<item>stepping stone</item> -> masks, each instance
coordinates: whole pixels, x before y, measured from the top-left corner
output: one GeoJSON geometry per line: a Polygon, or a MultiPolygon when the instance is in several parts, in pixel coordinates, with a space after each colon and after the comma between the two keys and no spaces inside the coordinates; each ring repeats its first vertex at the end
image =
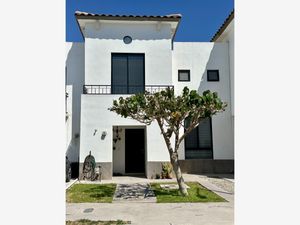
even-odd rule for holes
{"type": "MultiPolygon", "coordinates": [[[[168,190],[172,190],[179,189],[179,188],[178,184],[160,184],[160,187],[163,189],[168,190]]],[[[189,186],[185,184],[187,189],[191,188],[189,186]]]]}

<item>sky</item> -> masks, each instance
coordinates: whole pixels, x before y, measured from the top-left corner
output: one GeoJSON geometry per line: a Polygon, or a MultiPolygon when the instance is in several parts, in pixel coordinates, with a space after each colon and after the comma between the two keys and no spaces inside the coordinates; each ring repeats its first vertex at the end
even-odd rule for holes
{"type": "Polygon", "coordinates": [[[216,32],[230,13],[234,7],[234,0],[66,0],[66,40],[70,42],[84,42],[74,16],[76,10],[93,13],[106,14],[115,14],[150,15],[164,15],[176,13],[182,14],[182,18],[176,34],[175,41],[182,42],[208,42],[216,32]]]}

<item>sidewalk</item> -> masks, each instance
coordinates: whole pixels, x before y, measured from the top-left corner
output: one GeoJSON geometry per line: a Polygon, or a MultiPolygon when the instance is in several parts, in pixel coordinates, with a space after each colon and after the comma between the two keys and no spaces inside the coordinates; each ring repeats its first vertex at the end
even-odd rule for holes
{"type": "Polygon", "coordinates": [[[118,220],[118,219],[130,221],[136,225],[201,225],[233,225],[233,203],[156,203],[79,203],[71,203],[67,205],[67,212],[66,219],[69,220],[88,219],[93,220],[118,220]],[[93,211],[89,213],[85,213],[82,211],[91,207],[93,211]]]}
{"type": "MultiPolygon", "coordinates": [[[[118,219],[130,221],[136,225],[203,225],[232,225],[234,217],[234,194],[221,188],[209,181],[208,177],[201,175],[184,174],[185,181],[197,181],[207,188],[213,191],[227,200],[229,202],[215,203],[142,203],[134,202],[94,203],[67,203],[67,212],[66,219],[69,220],[88,219],[93,220],[118,220],[118,219]],[[85,209],[91,209],[89,213],[84,212],[85,209]]],[[[163,182],[168,182],[172,181],[176,182],[175,179],[171,180],[151,180],[144,178],[127,177],[114,177],[112,181],[103,181],[100,183],[140,183],[163,182]]],[[[219,179],[223,182],[225,179],[219,179]]]]}

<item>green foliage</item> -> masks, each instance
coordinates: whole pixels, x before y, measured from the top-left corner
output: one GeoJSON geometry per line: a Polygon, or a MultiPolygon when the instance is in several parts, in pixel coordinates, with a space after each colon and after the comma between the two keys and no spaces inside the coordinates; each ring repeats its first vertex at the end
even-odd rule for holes
{"type": "Polygon", "coordinates": [[[198,183],[194,182],[187,182],[186,184],[190,187],[188,190],[189,195],[187,196],[182,196],[179,190],[177,189],[166,190],[160,187],[160,184],[169,184],[167,183],[151,183],[151,187],[153,190],[157,198],[157,202],[160,203],[169,203],[190,202],[223,202],[227,201],[213,192],[207,189],[198,183]]]}
{"type": "Polygon", "coordinates": [[[86,219],[79,219],[81,220],[71,221],[66,221],[66,225],[116,225],[131,224],[131,222],[129,221],[118,220],[116,221],[94,221],[86,219]]]}
{"type": "Polygon", "coordinates": [[[171,179],[172,177],[172,173],[173,169],[171,163],[167,162],[163,163],[162,162],[162,167],[161,178],[164,179],[171,179]]]}
{"type": "Polygon", "coordinates": [[[71,188],[67,190],[66,197],[67,202],[70,203],[82,203],[86,202],[103,203],[111,203],[113,198],[114,193],[116,188],[116,184],[74,184],[71,188]]]}
{"type": "Polygon", "coordinates": [[[195,127],[198,125],[201,118],[210,117],[219,112],[224,111],[227,104],[221,101],[216,92],[212,92],[208,90],[199,95],[196,90],[189,90],[186,86],[183,90],[181,95],[175,96],[173,87],[156,93],[155,94],[145,93],[136,94],[126,98],[120,97],[119,100],[113,100],[113,106],[108,110],[115,112],[125,118],[129,117],[147,125],[151,124],[155,120],[159,120],[164,125],[168,127],[167,133],[170,138],[173,132],[177,132],[183,125],[183,120],[190,117],[191,126],[195,127]]]}

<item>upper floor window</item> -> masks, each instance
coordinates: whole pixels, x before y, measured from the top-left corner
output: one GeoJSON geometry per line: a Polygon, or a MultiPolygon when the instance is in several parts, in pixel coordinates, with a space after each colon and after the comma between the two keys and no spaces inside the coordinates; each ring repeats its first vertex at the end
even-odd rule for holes
{"type": "Polygon", "coordinates": [[[219,81],[219,70],[207,70],[207,81],[219,81]]]}
{"type": "Polygon", "coordinates": [[[190,81],[190,70],[178,70],[178,81],[190,81]]]}
{"type": "Polygon", "coordinates": [[[139,54],[131,53],[133,54],[119,53],[112,53],[112,64],[111,93],[114,94],[132,94],[144,92],[145,88],[145,76],[144,70],[145,61],[144,63],[145,58],[144,54],[139,54]]]}

